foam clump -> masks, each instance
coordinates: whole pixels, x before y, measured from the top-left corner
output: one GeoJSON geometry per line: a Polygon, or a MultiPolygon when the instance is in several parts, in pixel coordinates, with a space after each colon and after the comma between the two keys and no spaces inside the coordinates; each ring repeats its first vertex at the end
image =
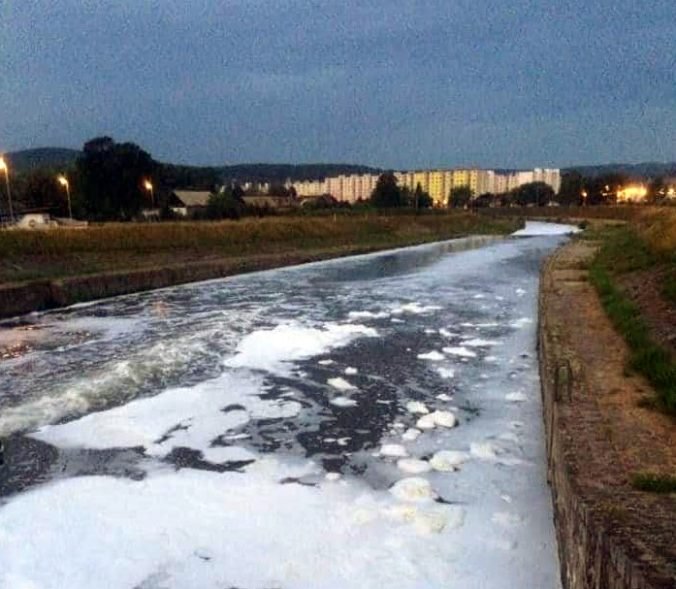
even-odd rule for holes
{"type": "Polygon", "coordinates": [[[327,384],[338,390],[342,391],[355,390],[356,387],[341,377],[334,377],[336,378],[331,378],[327,380],[327,384]]]}
{"type": "Polygon", "coordinates": [[[431,471],[432,467],[428,461],[412,458],[403,458],[397,461],[397,467],[401,470],[409,474],[420,474],[431,471]]]}
{"type": "Polygon", "coordinates": [[[343,408],[354,407],[359,404],[354,400],[346,397],[341,396],[335,398],[330,401],[330,404],[334,405],[334,406],[343,408]]]}
{"type": "Polygon", "coordinates": [[[437,395],[436,398],[441,401],[446,402],[452,401],[452,397],[444,393],[437,395]]]}
{"type": "Polygon", "coordinates": [[[430,466],[435,470],[443,472],[450,472],[458,469],[458,467],[469,459],[469,455],[464,452],[447,450],[436,452],[429,462],[430,466]]]}
{"type": "Polygon", "coordinates": [[[346,346],[358,337],[377,337],[377,331],[366,326],[355,324],[326,324],[321,328],[310,328],[293,323],[280,325],[272,329],[262,329],[249,334],[240,341],[235,355],[226,361],[228,367],[244,367],[284,373],[288,372],[287,363],[326,353],[329,349],[346,346]]]}
{"type": "Polygon", "coordinates": [[[408,456],[408,453],[406,449],[403,445],[395,444],[383,444],[380,450],[380,456],[404,458],[408,456]]]}
{"type": "Polygon", "coordinates": [[[420,436],[422,432],[418,429],[414,428],[408,428],[402,435],[402,439],[406,441],[414,441],[420,436]]]}
{"type": "Polygon", "coordinates": [[[437,426],[448,428],[454,428],[457,424],[457,419],[455,415],[448,411],[435,411],[423,416],[416,422],[416,427],[422,429],[432,429],[437,426]]]}
{"type": "Polygon", "coordinates": [[[490,340],[478,338],[474,338],[472,339],[465,340],[461,343],[465,346],[474,347],[485,347],[494,346],[500,343],[494,340],[490,340]]]}
{"type": "Polygon", "coordinates": [[[406,403],[406,408],[410,413],[417,414],[428,414],[429,410],[425,404],[421,402],[417,401],[410,401],[406,403]]]}
{"type": "Polygon", "coordinates": [[[449,379],[454,377],[455,375],[455,370],[451,368],[439,367],[441,368],[437,368],[437,372],[441,378],[445,379],[449,379]]]}
{"type": "Polygon", "coordinates": [[[439,361],[444,360],[444,356],[439,351],[434,350],[429,352],[425,353],[418,354],[417,358],[422,360],[439,361]]]}
{"type": "Polygon", "coordinates": [[[489,441],[484,442],[474,442],[470,444],[470,454],[475,457],[480,459],[487,460],[493,460],[497,459],[498,447],[493,443],[489,441]]]}
{"type": "Polygon", "coordinates": [[[399,500],[409,502],[417,502],[434,500],[438,497],[428,480],[421,477],[407,477],[396,482],[390,489],[390,493],[399,500]]]}
{"type": "Polygon", "coordinates": [[[325,480],[332,482],[338,481],[341,477],[341,473],[335,472],[328,472],[325,476],[325,480]]]}
{"type": "Polygon", "coordinates": [[[431,312],[436,311],[441,309],[441,307],[433,305],[428,305],[426,306],[413,302],[401,306],[392,310],[392,314],[396,315],[400,315],[405,313],[409,314],[418,315],[425,314],[431,312]]]}
{"type": "Polygon", "coordinates": [[[354,375],[358,374],[358,369],[353,367],[347,367],[344,371],[345,374],[348,375],[354,375]]]}
{"type": "Polygon", "coordinates": [[[443,352],[450,355],[453,355],[465,358],[474,358],[478,355],[476,353],[463,346],[454,346],[456,347],[450,346],[452,347],[444,347],[443,352]]]}
{"type": "Polygon", "coordinates": [[[510,402],[523,402],[527,400],[527,396],[522,392],[518,391],[517,392],[513,392],[506,395],[505,399],[510,402]]]}

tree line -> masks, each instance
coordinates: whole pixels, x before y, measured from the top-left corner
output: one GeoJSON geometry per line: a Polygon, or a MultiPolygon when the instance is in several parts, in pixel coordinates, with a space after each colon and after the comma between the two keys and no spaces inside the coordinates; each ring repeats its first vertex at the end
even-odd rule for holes
{"type": "MultiPolygon", "coordinates": [[[[261,208],[253,211],[245,205],[244,198],[247,194],[234,179],[223,179],[219,168],[184,166],[160,163],[135,143],[125,142],[119,143],[107,135],[87,141],[74,164],[69,169],[39,168],[12,176],[12,187],[17,209],[49,212],[56,216],[66,216],[68,209],[64,187],[57,182],[57,174],[65,174],[68,180],[73,213],[76,218],[98,221],[123,221],[138,218],[145,209],[159,210],[163,218],[172,218],[172,190],[184,188],[211,192],[208,206],[197,215],[208,219],[235,218],[251,213],[262,214],[261,208]]],[[[615,173],[586,177],[574,170],[563,173],[560,191],[556,195],[550,186],[542,182],[529,183],[503,194],[475,194],[468,186],[456,187],[450,191],[444,204],[450,208],[474,208],[499,205],[544,206],[553,202],[563,205],[594,205],[613,204],[616,191],[630,180],[626,175],[615,173]]],[[[381,173],[369,199],[360,205],[381,208],[407,208],[418,210],[430,208],[435,203],[419,183],[414,190],[399,185],[393,172],[381,173]]],[[[308,210],[351,206],[339,202],[330,195],[322,195],[305,203],[308,210]]],[[[663,179],[652,180],[648,188],[648,202],[660,203],[665,193],[663,179]]],[[[269,184],[268,195],[295,198],[295,191],[278,180],[269,184]]],[[[255,185],[251,190],[259,195],[255,185]]]]}

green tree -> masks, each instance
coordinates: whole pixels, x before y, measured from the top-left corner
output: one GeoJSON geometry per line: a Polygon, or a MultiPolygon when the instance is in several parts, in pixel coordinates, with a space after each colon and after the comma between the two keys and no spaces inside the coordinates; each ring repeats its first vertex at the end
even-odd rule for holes
{"type": "Polygon", "coordinates": [[[402,192],[398,185],[394,174],[390,172],[386,172],[379,177],[375,187],[372,192],[371,197],[371,201],[373,205],[379,208],[383,208],[400,207],[405,205],[402,192]]]}
{"type": "Polygon", "coordinates": [[[560,204],[568,206],[575,206],[583,204],[584,179],[580,173],[575,171],[570,171],[562,173],[561,182],[561,186],[556,199],[560,204]]]}
{"type": "Polygon", "coordinates": [[[243,212],[244,206],[242,201],[237,199],[234,194],[234,189],[227,188],[219,192],[211,194],[208,201],[207,206],[206,215],[208,219],[216,220],[223,219],[239,219],[243,212]]]}
{"type": "Polygon", "coordinates": [[[100,220],[127,220],[136,216],[143,207],[150,205],[148,193],[143,189],[143,180],[154,176],[157,166],[149,154],[133,143],[116,143],[111,137],[97,137],[84,144],[83,153],[78,159],[76,165],[83,205],[89,218],[100,220]]]}
{"type": "Polygon", "coordinates": [[[449,193],[448,206],[454,208],[464,208],[468,206],[474,196],[474,193],[469,186],[459,186],[451,189],[449,193]]]}
{"type": "Polygon", "coordinates": [[[418,183],[414,192],[413,195],[411,204],[416,210],[426,208],[432,208],[433,201],[429,193],[423,190],[421,185],[422,184],[418,183]]]}
{"type": "Polygon", "coordinates": [[[512,191],[516,204],[523,206],[544,206],[552,200],[555,194],[553,189],[547,184],[543,182],[532,182],[521,185],[512,191]]]}

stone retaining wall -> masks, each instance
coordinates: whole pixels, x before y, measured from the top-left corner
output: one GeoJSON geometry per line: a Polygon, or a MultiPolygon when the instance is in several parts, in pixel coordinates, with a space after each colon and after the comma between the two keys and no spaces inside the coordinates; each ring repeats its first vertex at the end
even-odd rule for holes
{"type": "MultiPolygon", "coordinates": [[[[548,462],[548,480],[551,486],[563,585],[565,589],[675,589],[676,581],[673,575],[675,562],[669,563],[673,548],[675,520],[669,506],[664,510],[664,499],[632,491],[621,468],[608,428],[612,427],[598,409],[596,395],[602,393],[596,390],[590,391],[585,373],[586,367],[567,337],[567,331],[580,328],[561,315],[560,296],[564,289],[580,291],[591,288],[585,281],[586,273],[569,265],[566,248],[576,247],[570,243],[549,259],[542,268],[540,289],[538,339],[548,462]],[[661,551],[660,545],[671,541],[671,545],[661,551]],[[656,526],[651,529],[651,516],[656,526]],[[649,541],[654,533],[654,545],[649,541]]],[[[594,337],[594,326],[588,325],[588,337],[594,337]]]]}

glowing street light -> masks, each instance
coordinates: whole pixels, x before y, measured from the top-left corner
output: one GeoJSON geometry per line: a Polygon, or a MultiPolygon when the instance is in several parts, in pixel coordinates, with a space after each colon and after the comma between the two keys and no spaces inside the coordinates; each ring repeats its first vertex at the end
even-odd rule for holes
{"type": "Polygon", "coordinates": [[[143,185],[145,189],[146,190],[150,193],[151,199],[151,204],[152,208],[155,208],[154,197],[154,188],[152,183],[147,179],[145,179],[143,185]]]}
{"type": "Polygon", "coordinates": [[[0,157],[0,171],[4,172],[5,176],[7,194],[8,200],[10,221],[14,223],[14,218],[12,201],[10,185],[9,176],[9,169],[6,162],[3,157],[0,157]]]}
{"type": "Polygon", "coordinates": [[[71,198],[69,186],[69,182],[67,178],[64,174],[62,174],[56,177],[59,184],[65,188],[67,196],[68,208],[69,216],[72,221],[73,218],[72,213],[71,202],[71,198]]]}

